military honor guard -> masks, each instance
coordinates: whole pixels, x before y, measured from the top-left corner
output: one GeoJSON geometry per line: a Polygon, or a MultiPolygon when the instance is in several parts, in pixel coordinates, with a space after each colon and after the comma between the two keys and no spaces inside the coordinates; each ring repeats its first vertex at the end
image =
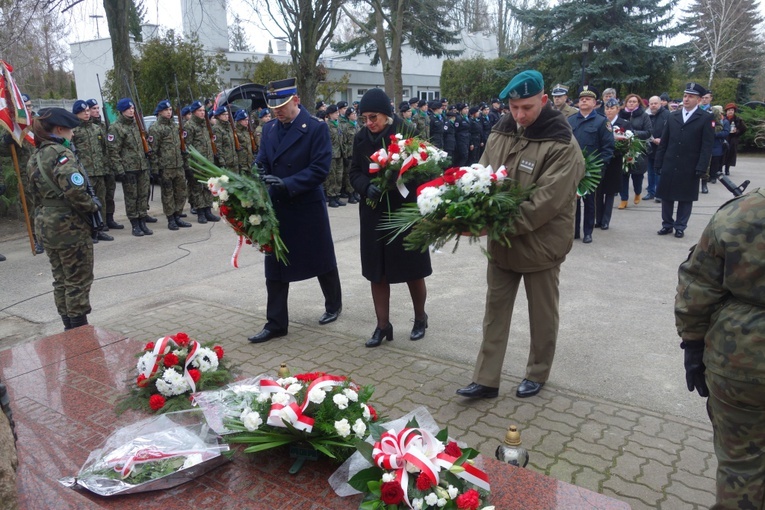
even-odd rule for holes
{"type": "Polygon", "coordinates": [[[240,150],[237,154],[237,167],[236,171],[245,175],[251,173],[252,165],[254,161],[254,151],[253,147],[254,133],[252,139],[250,136],[249,124],[250,120],[247,112],[244,108],[240,108],[234,113],[235,129],[235,135],[239,142],[240,150]]]}
{"type": "Polygon", "coordinates": [[[343,166],[345,143],[345,133],[343,128],[338,119],[340,115],[337,105],[331,105],[327,108],[325,121],[329,128],[332,151],[332,161],[330,171],[324,184],[326,194],[329,207],[334,208],[347,205],[340,199],[340,194],[342,186],[343,166]]]}
{"type": "MultiPolygon", "coordinates": [[[[186,129],[186,145],[193,147],[211,162],[215,160],[212,147],[212,141],[208,132],[206,122],[206,113],[201,101],[195,101],[188,107],[191,114],[190,121],[184,125],[186,129]]],[[[190,206],[197,211],[198,223],[205,224],[209,221],[219,221],[220,217],[212,213],[212,195],[207,186],[199,182],[193,175],[187,179],[190,206]]]]}
{"type": "MultiPolygon", "coordinates": [[[[115,199],[116,183],[114,166],[109,158],[108,149],[106,147],[104,160],[105,170],[103,178],[105,189],[105,202],[103,202],[105,212],[104,231],[111,229],[115,229],[119,230],[124,229],[124,225],[118,223],[114,220],[115,208],[115,199]]],[[[92,98],[86,101],[90,111],[91,122],[101,129],[103,138],[106,140],[108,134],[106,127],[106,123],[103,121],[101,107],[96,99],[92,98]]],[[[98,195],[98,184],[96,180],[94,184],[98,195]]]]}

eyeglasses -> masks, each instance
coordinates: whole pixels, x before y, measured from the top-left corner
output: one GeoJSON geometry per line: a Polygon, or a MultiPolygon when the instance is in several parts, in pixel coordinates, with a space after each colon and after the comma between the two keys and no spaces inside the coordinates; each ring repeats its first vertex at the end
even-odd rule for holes
{"type": "Polygon", "coordinates": [[[359,119],[364,125],[368,122],[372,122],[372,123],[376,122],[378,117],[379,117],[379,114],[370,114],[363,116],[359,117],[359,119]]]}

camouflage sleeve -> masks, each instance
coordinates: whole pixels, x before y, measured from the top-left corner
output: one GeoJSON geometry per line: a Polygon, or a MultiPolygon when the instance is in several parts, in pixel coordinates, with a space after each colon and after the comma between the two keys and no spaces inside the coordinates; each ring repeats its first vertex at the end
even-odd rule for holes
{"type": "Polygon", "coordinates": [[[147,133],[147,141],[150,147],[150,153],[149,158],[152,168],[156,171],[159,167],[159,163],[161,148],[161,141],[163,134],[159,125],[155,122],[149,129],[147,133]]]}
{"type": "Polygon", "coordinates": [[[709,327],[711,317],[724,302],[730,292],[723,287],[725,264],[724,250],[717,238],[715,228],[716,215],[706,227],[697,245],[691,249],[688,259],[680,265],[678,273],[678,283],[675,301],[675,318],[678,334],[683,340],[692,341],[703,340],[709,327]]]}
{"type": "Polygon", "coordinates": [[[72,206],[75,209],[85,213],[97,211],[97,207],[87,190],[85,179],[74,159],[69,155],[61,154],[56,161],[53,172],[56,183],[63,192],[66,199],[72,206]]]}
{"type": "Polygon", "coordinates": [[[115,173],[115,175],[124,175],[125,171],[120,155],[120,151],[123,141],[123,137],[121,132],[115,125],[111,125],[107,137],[107,147],[109,158],[115,173]]]}

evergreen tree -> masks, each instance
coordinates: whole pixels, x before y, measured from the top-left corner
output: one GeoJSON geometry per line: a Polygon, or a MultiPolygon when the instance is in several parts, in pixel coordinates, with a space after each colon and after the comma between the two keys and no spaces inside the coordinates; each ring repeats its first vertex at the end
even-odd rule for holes
{"type": "Polygon", "coordinates": [[[133,37],[136,42],[143,42],[141,27],[145,22],[146,8],[143,0],[130,0],[128,9],[128,16],[129,32],[133,37]]]}
{"type": "Polygon", "coordinates": [[[672,16],[678,0],[670,0],[662,4],[649,0],[566,0],[554,6],[544,9],[513,10],[513,13],[532,35],[530,46],[517,54],[526,67],[534,67],[544,73],[547,83],[564,83],[576,88],[581,84],[581,69],[584,56],[582,49],[584,39],[591,41],[591,50],[586,57],[586,81],[600,90],[607,87],[614,87],[621,93],[633,92],[648,96],[666,88],[672,78],[669,73],[677,47],[667,47],[659,44],[680,31],[681,26],[672,26],[672,16]]]}

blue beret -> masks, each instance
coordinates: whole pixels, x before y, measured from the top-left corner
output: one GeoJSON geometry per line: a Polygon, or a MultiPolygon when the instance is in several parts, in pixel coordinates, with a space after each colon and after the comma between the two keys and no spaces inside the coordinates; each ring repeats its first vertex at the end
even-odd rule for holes
{"type": "Polygon", "coordinates": [[[154,112],[155,117],[159,112],[173,107],[169,101],[170,100],[161,100],[157,105],[154,112]]]}
{"type": "Polygon", "coordinates": [[[535,70],[528,70],[520,73],[510,80],[508,84],[498,96],[502,99],[508,98],[513,99],[522,99],[532,97],[540,93],[544,88],[544,81],[541,73],[535,70]]]}
{"type": "Polygon", "coordinates": [[[248,114],[244,108],[241,108],[235,112],[234,117],[234,121],[239,121],[244,120],[248,118],[248,114]]]}
{"type": "Polygon", "coordinates": [[[21,94],[22,100],[25,102],[27,102],[31,100],[30,97],[26,94],[21,94]]]}
{"type": "Polygon", "coordinates": [[[92,98],[85,101],[89,108],[90,107],[96,106],[99,104],[97,100],[92,98]]]}
{"type": "Polygon", "coordinates": [[[210,110],[206,112],[208,119],[209,117],[211,120],[214,115],[214,110],[210,110]]]}
{"type": "Polygon", "coordinates": [[[221,106],[214,110],[213,114],[214,116],[218,116],[228,112],[227,108],[225,106],[221,106]]]}
{"type": "Polygon", "coordinates": [[[269,114],[271,113],[269,109],[262,109],[259,114],[259,118],[261,119],[267,115],[271,115],[269,114]]]}
{"type": "Polygon", "coordinates": [[[72,108],[72,112],[73,114],[77,114],[89,108],[87,104],[84,100],[80,100],[78,99],[74,104],[72,108]]]}
{"type": "Polygon", "coordinates": [[[186,106],[181,109],[181,115],[184,116],[190,113],[190,111],[189,106],[186,106]]]}
{"type": "Polygon", "coordinates": [[[199,109],[203,107],[203,104],[199,101],[195,101],[190,105],[188,107],[190,112],[194,112],[199,109]]]}
{"type": "Polygon", "coordinates": [[[116,107],[118,111],[118,112],[122,112],[134,106],[133,101],[129,98],[121,98],[117,103],[116,107]]]}

